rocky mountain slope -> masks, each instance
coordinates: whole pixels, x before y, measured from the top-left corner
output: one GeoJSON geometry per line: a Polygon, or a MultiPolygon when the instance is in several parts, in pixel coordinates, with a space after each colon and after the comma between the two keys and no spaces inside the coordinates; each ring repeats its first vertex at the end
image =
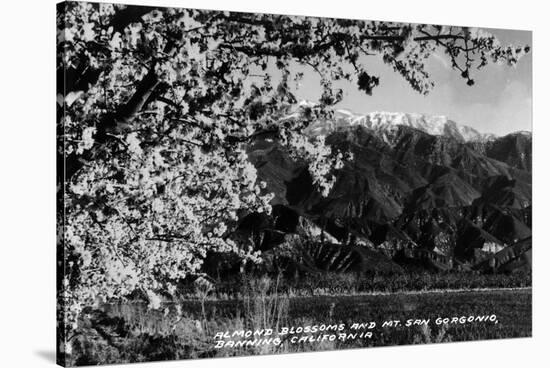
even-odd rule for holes
{"type": "Polygon", "coordinates": [[[501,137],[480,133],[472,128],[460,125],[444,117],[432,117],[420,114],[382,113],[356,115],[346,111],[336,111],[334,121],[313,124],[307,132],[312,136],[323,134],[334,149],[353,153],[353,158],[336,172],[337,182],[327,197],[323,197],[315,190],[307,168],[301,163],[292,161],[283,148],[273,141],[259,140],[250,145],[249,154],[258,171],[259,177],[267,182],[269,190],[275,193],[273,215],[254,214],[243,220],[241,232],[254,235],[255,246],[266,254],[286,250],[287,263],[298,269],[368,272],[392,272],[415,267],[443,270],[450,269],[487,269],[492,263],[495,270],[511,270],[528,267],[516,260],[530,260],[525,254],[530,249],[531,223],[531,135],[525,131],[501,137]],[[516,250],[510,259],[496,256],[509,247],[516,250]],[[496,257],[499,262],[488,262],[496,257]]]}

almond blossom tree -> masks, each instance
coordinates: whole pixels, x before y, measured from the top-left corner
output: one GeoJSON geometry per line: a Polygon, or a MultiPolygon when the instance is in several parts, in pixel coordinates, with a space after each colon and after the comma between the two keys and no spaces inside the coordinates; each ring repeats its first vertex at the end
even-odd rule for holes
{"type": "Polygon", "coordinates": [[[342,167],[346,152],[335,152],[319,137],[311,139],[302,133],[313,121],[331,118],[331,107],[342,99],[343,93],[333,82],[347,79],[369,95],[380,82],[363,63],[365,56],[379,56],[420,93],[428,93],[434,84],[425,68],[425,61],[437,50],[443,51],[468,85],[474,84],[474,72],[492,62],[514,65],[529,47],[501,46],[496,38],[483,30],[459,27],[243,13],[69,2],[58,5],[58,190],[60,319],[71,329],[76,329],[79,314],[84,307],[122,298],[140,290],[154,308],[159,305],[159,294],[176,294],[178,281],[201,272],[201,264],[208,251],[237,253],[243,260],[257,261],[258,255],[247,244],[237,244],[230,235],[241,217],[250,212],[270,212],[271,195],[247,157],[247,146],[256,139],[273,139],[286,148],[293,158],[306,163],[317,189],[326,196],[334,183],[333,171],[342,167]],[[300,64],[320,76],[321,98],[315,104],[297,108],[290,84],[304,77],[291,66],[300,64]],[[273,61],[281,76],[275,80],[268,70],[273,61]]]}

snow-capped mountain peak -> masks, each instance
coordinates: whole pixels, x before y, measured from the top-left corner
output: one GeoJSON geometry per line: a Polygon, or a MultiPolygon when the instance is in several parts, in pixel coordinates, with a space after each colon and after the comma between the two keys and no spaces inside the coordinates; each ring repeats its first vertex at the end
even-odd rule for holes
{"type": "Polygon", "coordinates": [[[449,136],[461,142],[478,141],[486,141],[496,138],[491,134],[484,134],[471,127],[458,124],[452,120],[445,116],[416,113],[388,112],[377,111],[364,114],[357,114],[345,109],[339,109],[334,112],[334,121],[317,122],[310,127],[310,134],[317,135],[326,135],[336,130],[348,127],[361,126],[368,129],[383,133],[392,131],[398,126],[407,126],[424,132],[431,135],[449,136]]]}

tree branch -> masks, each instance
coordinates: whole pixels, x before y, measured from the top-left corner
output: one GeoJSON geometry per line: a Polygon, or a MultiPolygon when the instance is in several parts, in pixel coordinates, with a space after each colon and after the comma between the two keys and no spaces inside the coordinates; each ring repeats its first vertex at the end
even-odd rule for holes
{"type": "Polygon", "coordinates": [[[152,11],[158,9],[157,7],[147,6],[137,6],[128,6],[124,9],[120,10],[114,15],[109,24],[109,27],[113,27],[114,32],[122,32],[126,26],[132,23],[139,21],[140,18],[152,11]]]}
{"type": "Polygon", "coordinates": [[[120,129],[126,128],[135,116],[144,106],[153,91],[159,83],[158,79],[152,67],[147,75],[140,82],[133,96],[124,104],[120,106],[114,114],[106,114],[104,118],[97,124],[97,131],[93,147],[89,150],[80,159],[75,152],[66,157],[65,164],[65,179],[68,183],[72,177],[85,163],[81,160],[88,161],[93,160],[96,155],[105,144],[113,139],[112,133],[120,129]]]}

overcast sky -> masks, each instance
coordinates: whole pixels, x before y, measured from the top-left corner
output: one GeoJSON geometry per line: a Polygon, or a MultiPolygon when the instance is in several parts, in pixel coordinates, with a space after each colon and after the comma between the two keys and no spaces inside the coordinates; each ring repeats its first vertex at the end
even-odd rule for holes
{"type": "MultiPolygon", "coordinates": [[[[373,111],[412,112],[445,115],[459,123],[473,127],[481,132],[501,135],[520,130],[531,130],[532,76],[532,54],[528,53],[515,67],[490,64],[485,68],[472,74],[476,83],[472,86],[466,86],[466,80],[460,77],[459,73],[451,68],[447,57],[435,55],[429,61],[426,67],[436,85],[429,95],[424,96],[417,93],[396,73],[377,57],[365,57],[362,61],[367,63],[369,74],[380,76],[380,84],[373,92],[372,96],[366,95],[349,82],[340,86],[345,90],[345,98],[337,107],[345,108],[357,113],[367,113],[373,111]]],[[[501,30],[488,29],[504,44],[532,45],[531,32],[525,31],[501,30]]],[[[314,72],[307,72],[297,93],[298,99],[317,100],[319,96],[318,78],[314,72]]]]}

